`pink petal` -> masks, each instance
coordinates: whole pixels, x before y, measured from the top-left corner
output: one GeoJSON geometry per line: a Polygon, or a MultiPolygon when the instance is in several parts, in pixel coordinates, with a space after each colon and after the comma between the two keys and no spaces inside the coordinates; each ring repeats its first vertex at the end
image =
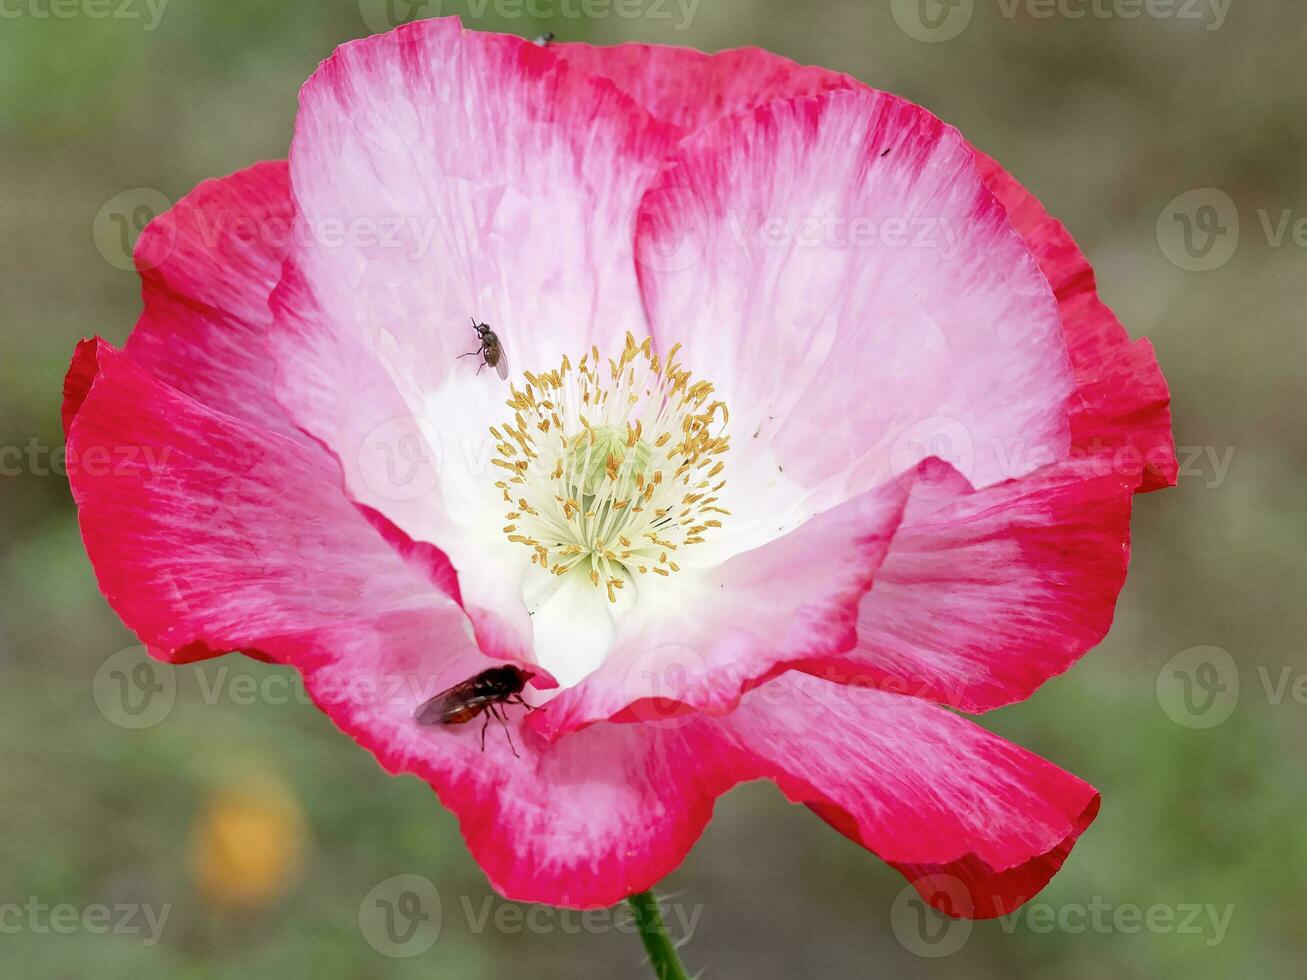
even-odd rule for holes
{"type": "MultiPolygon", "coordinates": [[[[881,581],[864,600],[859,624],[864,638],[857,653],[809,667],[833,677],[869,679],[969,710],[986,710],[1027,696],[1042,682],[1072,664],[1108,630],[1127,560],[1129,507],[1121,502],[1121,482],[1102,472],[1102,464],[1072,464],[990,493],[975,493],[964,483],[952,523],[906,528],[893,547],[881,581]],[[976,577],[972,567],[990,571],[1007,529],[1027,543],[1008,580],[996,572],[976,577]]],[[[1133,342],[1095,293],[1092,270],[1062,225],[1049,217],[1040,204],[989,158],[977,152],[978,172],[1004,205],[1055,291],[1078,390],[1070,407],[1075,456],[1100,456],[1127,483],[1142,470],[1142,490],[1174,483],[1175,469],[1166,386],[1147,341],[1133,342]]],[[[661,116],[697,129],[718,116],[817,88],[861,87],[849,77],[814,69],[788,72],[785,60],[758,50],[713,56],[655,47],[650,56],[674,82],[660,89],[626,48],[578,48],[574,63],[611,78],[661,116]],[[728,96],[680,105],[675,101],[699,86],[711,91],[715,78],[730,79],[728,96]],[[719,70],[747,59],[753,69],[729,76],[719,70]]],[[[926,500],[916,498],[908,519],[920,521],[926,500]]]]}
{"type": "Polygon", "coordinates": [[[82,380],[68,405],[70,480],[85,544],[104,594],[120,617],[158,657],[180,662],[237,650],[294,662],[330,634],[376,643],[383,638],[382,624],[391,621],[422,633],[430,673],[462,679],[490,662],[476,651],[463,611],[399,558],[340,492],[338,470],[328,456],[281,435],[215,411],[165,385],[102,340],[81,343],[70,375],[82,380]]]}
{"type": "Polygon", "coordinates": [[[419,727],[412,718],[423,697],[409,685],[385,685],[398,696],[379,698],[353,678],[407,678],[418,675],[413,645],[390,643],[361,645],[304,666],[306,688],[340,728],[373,753],[390,773],[413,773],[431,784],[444,804],[457,815],[468,847],[496,890],[509,899],[576,908],[606,907],[657,884],[679,864],[707,824],[715,797],[732,784],[713,756],[702,756],[694,734],[637,725],[598,725],[551,745],[523,724],[523,707],[505,707],[509,736],[497,721],[489,721],[483,752],[480,739],[484,716],[462,726],[419,727]]]}
{"type": "Polygon", "coordinates": [[[412,724],[419,695],[406,686],[389,687],[394,696],[380,697],[350,679],[415,677],[414,653],[401,642],[373,645],[303,662],[307,688],[336,724],[375,754],[390,772],[414,773],[429,782],[458,818],[469,848],[497,890],[510,899],[579,908],[607,906],[657,883],[678,866],[710,818],[714,799],[741,781],[765,777],[931,892],[944,874],[960,880],[966,902],[947,911],[979,918],[1003,914],[1041,890],[1096,812],[1098,799],[1092,787],[940,708],[871,689],[849,689],[800,675],[785,675],[747,694],[736,711],[719,719],[694,714],[648,724],[597,724],[549,744],[532,729],[520,707],[507,708],[509,736],[492,720],[481,751],[481,718],[464,726],[428,728],[412,724]]]}
{"type": "Polygon", "coordinates": [[[488,426],[504,421],[507,389],[491,370],[478,373],[479,357],[458,357],[478,347],[470,318],[487,322],[500,335],[512,372],[555,369],[564,353],[576,360],[593,344],[646,332],[632,255],[635,208],[649,175],[673,142],[674,129],[656,122],[607,82],[569,69],[550,52],[514,37],[463,31],[455,18],[417,22],[392,33],[344,45],[303,88],[290,164],[303,240],[273,301],[277,319],[271,344],[279,365],[279,396],[299,423],[340,457],[349,496],[385,516],[410,538],[438,545],[458,568],[461,592],[480,629],[493,618],[514,656],[529,648],[530,624],[521,601],[504,582],[520,572],[520,555],[502,534],[488,426]],[[396,450],[407,445],[433,464],[428,486],[391,486],[396,450]]]}
{"type": "Polygon", "coordinates": [[[866,688],[851,688],[790,673],[747,695],[736,712],[718,722],[723,734],[746,761],[735,778],[762,777],[773,779],[791,801],[806,803],[833,826],[898,869],[932,901],[945,880],[957,886],[946,891],[954,903],[940,911],[969,918],[989,918],[1008,913],[1040,891],[1062,864],[1075,841],[1096,815],[1100,800],[1094,788],[1051,764],[949,712],[923,701],[866,688]]]}
{"type": "Polygon", "coordinates": [[[937,502],[914,498],[871,590],[858,607],[858,650],[805,668],[835,680],[875,684],[887,690],[927,698],[968,712],[981,712],[1022,700],[1048,679],[1068,669],[1107,633],[1126,573],[1130,539],[1129,524],[1135,477],[1116,473],[1102,458],[1074,460],[1044,468],[1026,477],[979,491],[960,484],[937,502]]]}
{"type": "Polygon", "coordinates": [[[977,166],[992,190],[1008,210],[1014,224],[1037,259],[1057,297],[1065,328],[1069,353],[1074,367],[1078,398],[1072,407],[1071,422],[1074,447],[1083,454],[1110,456],[1120,472],[1142,472],[1141,492],[1175,485],[1177,470],[1169,408],[1170,394],[1150,343],[1145,338],[1133,343],[1121,323],[1097,295],[1093,270],[1065,227],[1049,215],[1040,202],[994,160],[977,151],[977,166]]]}
{"type": "Polygon", "coordinates": [[[294,214],[285,162],[267,162],[218,180],[206,181],[145,228],[136,252],[150,259],[141,266],[145,309],[125,348],[130,357],[160,380],[213,408],[304,441],[273,395],[273,368],[263,340],[271,318],[267,300],[279,277],[293,226],[294,214]]]}
{"type": "Polygon", "coordinates": [[[909,485],[895,480],[812,519],[793,532],[706,570],[685,569],[668,579],[637,584],[642,600],[620,619],[611,649],[596,671],[549,702],[549,710],[532,719],[537,729],[556,735],[607,719],[657,721],[691,708],[720,714],[732,709],[744,692],[793,662],[842,654],[855,645],[858,601],[867,593],[903,514],[909,485]]]}
{"type": "Polygon", "coordinates": [[[452,18],[422,21],[341,46],[303,86],[290,160],[295,195],[307,230],[324,231],[334,221],[346,229],[340,248],[315,236],[301,257],[308,279],[327,315],[354,329],[371,325],[355,294],[364,264],[379,267],[368,285],[390,293],[391,328],[407,349],[443,355],[426,366],[438,373],[469,373],[449,358],[468,349],[471,315],[502,329],[522,368],[555,366],[560,344],[575,353],[641,326],[631,258],[634,210],[647,177],[668,150],[676,131],[653,120],[609,82],[569,70],[553,53],[514,36],[466,31],[452,18]],[[359,219],[392,226],[365,240],[359,219]]]}
{"type": "MultiPolygon", "coordinates": [[[[451,378],[474,403],[500,405],[505,391],[490,372],[474,382],[478,361],[456,358],[476,346],[470,318],[487,321],[501,335],[513,370],[547,370],[566,352],[575,359],[593,343],[607,344],[629,330],[645,333],[632,259],[634,212],[647,177],[671,144],[672,130],[653,121],[607,82],[570,71],[549,52],[515,37],[463,31],[455,18],[425,21],[341,47],[304,86],[291,155],[292,176],[308,245],[295,256],[301,278],[295,308],[308,322],[295,331],[307,368],[286,355],[286,396],[312,396],[298,381],[324,361],[310,380],[335,380],[341,397],[352,395],[336,378],[343,354],[368,357],[401,395],[413,402],[451,378]],[[387,225],[397,238],[392,244],[359,242],[364,221],[387,225]],[[356,230],[337,247],[324,244],[312,231],[337,226],[356,230]]],[[[315,427],[329,443],[335,427],[329,419],[315,427]]]]}
{"type": "MultiPolygon", "coordinates": [[[[1025,240],[1057,296],[1078,393],[1070,418],[1075,446],[1085,452],[1111,454],[1122,471],[1134,468],[1144,471],[1143,492],[1174,484],[1176,470],[1169,412],[1169,391],[1147,340],[1133,341],[1097,295],[1092,269],[1064,226],[1048,214],[1039,201],[993,159],[976,150],[976,165],[984,182],[1005,207],[1014,226],[1025,240]]],[[[681,47],[629,44],[603,48],[586,44],[557,44],[551,48],[579,69],[610,79],[657,117],[692,131],[707,126],[723,116],[755,108],[772,101],[845,88],[864,88],[863,83],[847,75],[816,67],[798,65],[778,55],[755,48],[733,50],[711,55],[681,47]]]]}
{"type": "MultiPolygon", "coordinates": [[[[956,131],[910,103],[868,89],[764,105],[752,112],[723,120],[691,136],[645,197],[637,246],[647,307],[659,346],[684,341],[686,362],[709,366],[732,413],[733,430],[744,436],[731,461],[757,462],[769,448],[781,473],[807,490],[815,512],[899,475],[930,455],[943,455],[979,487],[1020,475],[1068,451],[1067,398],[1072,388],[1056,303],[1031,256],[975,170],[970,149],[956,131]],[[941,450],[940,439],[962,433],[941,450]]],[[[740,485],[753,494],[760,482],[752,476],[740,485]]]]}
{"type": "Polygon", "coordinates": [[[583,43],[556,43],[549,49],[578,70],[609,79],[655,117],[690,133],[722,117],[780,99],[817,95],[834,89],[858,87],[862,84],[849,76],[818,67],[805,66],[759,48],[741,48],[710,54],[686,47],[630,43],[613,46],[599,46],[583,43]]]}

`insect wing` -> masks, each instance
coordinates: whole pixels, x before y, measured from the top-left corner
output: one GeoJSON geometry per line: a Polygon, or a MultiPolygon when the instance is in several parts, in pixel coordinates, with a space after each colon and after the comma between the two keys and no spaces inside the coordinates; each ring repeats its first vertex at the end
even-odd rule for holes
{"type": "Polygon", "coordinates": [[[421,704],[414,713],[414,717],[419,724],[426,726],[443,724],[448,713],[446,703],[449,699],[448,693],[443,692],[438,694],[421,704]]]}
{"type": "Polygon", "coordinates": [[[501,380],[506,380],[509,372],[507,357],[501,345],[498,349],[498,357],[495,364],[495,368],[498,375],[501,380]]]}
{"type": "Polygon", "coordinates": [[[440,724],[460,724],[468,722],[482,712],[493,699],[473,693],[470,682],[465,682],[438,694],[422,704],[415,713],[415,717],[419,724],[428,726],[440,724]]]}

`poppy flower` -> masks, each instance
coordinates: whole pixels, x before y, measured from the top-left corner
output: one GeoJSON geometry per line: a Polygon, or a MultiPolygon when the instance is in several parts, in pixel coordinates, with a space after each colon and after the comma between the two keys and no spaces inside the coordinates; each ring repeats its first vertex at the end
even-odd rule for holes
{"type": "Polygon", "coordinates": [[[86,548],[108,601],[156,657],[179,664],[234,651],[296,668],[317,705],[392,772],[418,775],[459,818],[470,851],[505,897],[575,907],[605,906],[652,886],[680,863],[709,820],[716,798],[744,780],[766,779],[921,887],[945,875],[965,886],[952,914],[998,916],[1032,896],[1054,875],[1100,806],[1092,786],[963,718],[1023,699],[1105,636],[1127,568],[1132,494],[1175,482],[1167,388],[1148,343],[1133,341],[1097,296],[1090,266],[1064,229],[1005,171],[924,109],[847,77],[750,48],[713,55],[673,47],[553,45],[465,30],[451,17],[343,45],[304,85],[289,158],[204,183],[146,229],[138,246],[145,311],[122,351],[97,338],[80,344],[66,382],[65,422],[72,459],[115,458],[121,465],[76,468],[71,481],[86,548]],[[418,710],[436,694],[507,663],[530,675],[521,705],[498,703],[493,726],[424,724],[418,710]]]}

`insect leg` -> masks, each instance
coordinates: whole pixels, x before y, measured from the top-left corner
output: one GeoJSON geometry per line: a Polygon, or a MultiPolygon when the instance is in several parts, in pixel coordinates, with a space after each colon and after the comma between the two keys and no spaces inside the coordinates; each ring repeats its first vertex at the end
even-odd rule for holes
{"type": "Polygon", "coordinates": [[[486,732],[490,718],[488,713],[484,720],[480,735],[481,751],[485,752],[485,744],[486,732]]]}
{"type": "Polygon", "coordinates": [[[514,695],[508,699],[508,703],[516,704],[524,707],[529,712],[536,710],[534,706],[528,703],[519,695],[514,695]]]}
{"type": "Polygon", "coordinates": [[[499,722],[503,726],[510,749],[516,758],[521,758],[516,750],[511,736],[511,732],[507,724],[506,718],[497,710],[496,706],[492,705],[490,711],[499,722]]]}

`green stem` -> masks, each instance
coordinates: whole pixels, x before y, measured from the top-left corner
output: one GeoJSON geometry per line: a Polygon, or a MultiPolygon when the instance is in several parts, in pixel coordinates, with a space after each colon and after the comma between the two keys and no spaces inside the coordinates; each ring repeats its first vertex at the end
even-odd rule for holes
{"type": "Polygon", "coordinates": [[[657,900],[651,890],[630,896],[628,900],[634,912],[636,923],[658,980],[689,980],[688,975],[680,962],[675,945],[672,941],[663,920],[657,900]]]}

